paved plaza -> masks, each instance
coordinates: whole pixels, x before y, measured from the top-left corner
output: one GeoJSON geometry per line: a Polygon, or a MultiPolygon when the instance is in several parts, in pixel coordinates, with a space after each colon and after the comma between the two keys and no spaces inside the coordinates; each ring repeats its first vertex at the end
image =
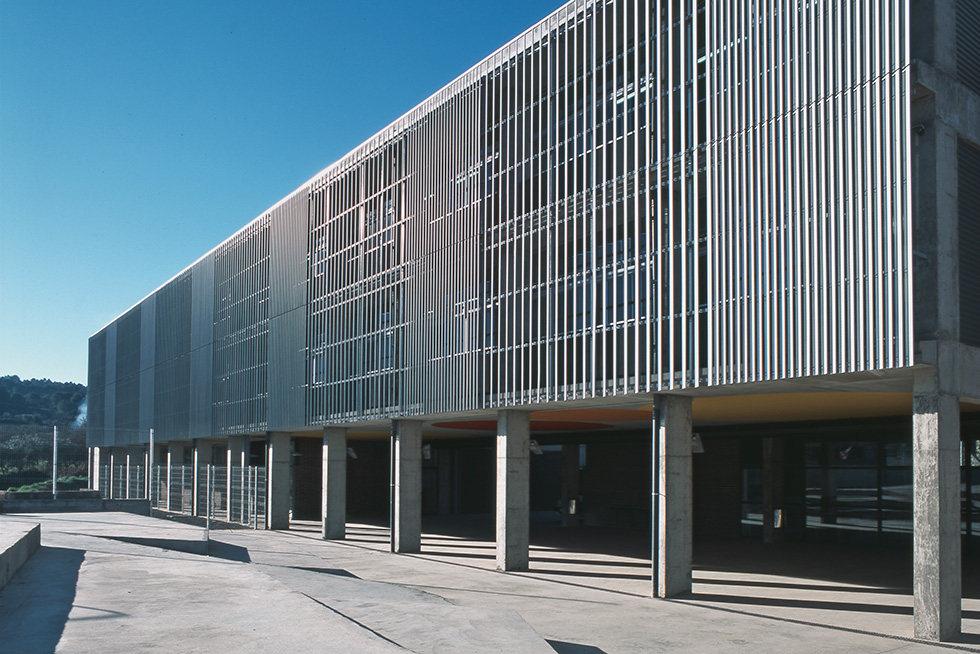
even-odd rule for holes
{"type": "Polygon", "coordinates": [[[350,523],[345,541],[322,541],[317,523],[295,523],[290,531],[212,530],[205,545],[203,528],[170,520],[119,513],[0,515],[0,530],[13,523],[42,523],[42,547],[0,594],[0,651],[5,653],[220,652],[551,652],[586,654],[633,652],[980,652],[980,597],[976,557],[965,559],[964,634],[958,642],[935,645],[913,640],[908,551],[796,546],[768,547],[744,541],[696,545],[694,594],[674,601],[649,599],[649,566],[631,537],[544,528],[532,534],[531,573],[495,572],[493,543],[484,523],[428,523],[421,555],[390,555],[387,528],[350,523]]]}

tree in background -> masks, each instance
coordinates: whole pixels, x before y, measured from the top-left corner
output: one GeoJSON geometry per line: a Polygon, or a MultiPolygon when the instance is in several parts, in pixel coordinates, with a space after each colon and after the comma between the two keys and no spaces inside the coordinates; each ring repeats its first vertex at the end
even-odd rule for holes
{"type": "Polygon", "coordinates": [[[85,385],[69,382],[56,382],[46,379],[21,380],[17,375],[0,376],[0,424],[30,424],[39,425],[72,424],[79,418],[80,410],[86,397],[86,389],[85,385]]]}
{"type": "Polygon", "coordinates": [[[86,389],[82,384],[55,382],[45,379],[22,380],[16,376],[0,376],[0,491],[32,485],[37,490],[50,485],[53,442],[53,426],[59,426],[59,485],[82,486],[87,482],[87,461],[85,407],[86,389]]]}

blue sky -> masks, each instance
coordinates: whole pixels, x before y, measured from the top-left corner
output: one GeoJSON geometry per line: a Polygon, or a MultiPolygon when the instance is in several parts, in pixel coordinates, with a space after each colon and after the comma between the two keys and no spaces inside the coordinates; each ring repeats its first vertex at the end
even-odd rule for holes
{"type": "Polygon", "coordinates": [[[0,374],[86,383],[88,337],[264,210],[561,4],[560,0],[393,2],[130,2],[3,0],[0,4],[0,374]]]}

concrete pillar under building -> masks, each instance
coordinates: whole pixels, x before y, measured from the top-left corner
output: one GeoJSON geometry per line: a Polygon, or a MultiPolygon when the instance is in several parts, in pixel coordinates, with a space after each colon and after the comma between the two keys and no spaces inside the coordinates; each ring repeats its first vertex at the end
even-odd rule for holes
{"type": "Polygon", "coordinates": [[[784,493],[784,439],[768,437],[763,439],[763,542],[771,543],[783,541],[784,527],[783,513],[784,493]]]}
{"type": "Polygon", "coordinates": [[[99,446],[90,447],[90,488],[93,490],[101,491],[100,474],[102,462],[103,448],[99,446]]]}
{"type": "Polygon", "coordinates": [[[167,472],[167,460],[166,447],[155,442],[152,446],[153,454],[152,461],[150,465],[151,469],[150,483],[152,486],[152,492],[151,505],[155,504],[159,508],[165,508],[168,494],[168,486],[169,476],[167,472]]]}
{"type": "Polygon", "coordinates": [[[496,446],[496,566],[498,570],[514,571],[527,570],[529,563],[530,462],[529,457],[530,415],[527,411],[506,410],[498,412],[496,446]]]}
{"type": "Polygon", "coordinates": [[[421,510],[422,498],[421,475],[421,421],[413,420],[394,420],[392,424],[394,467],[392,544],[393,551],[399,553],[412,553],[421,551],[421,510]]]}
{"type": "Polygon", "coordinates": [[[208,500],[208,475],[206,467],[213,463],[213,447],[210,441],[196,439],[193,443],[193,470],[194,480],[193,515],[198,516],[203,516],[207,514],[208,500]]]}
{"type": "Polygon", "coordinates": [[[118,454],[114,448],[108,448],[108,475],[107,479],[108,487],[108,493],[104,495],[111,499],[116,499],[116,478],[118,474],[116,470],[118,463],[118,454]]]}
{"type": "Polygon", "coordinates": [[[125,472],[122,493],[122,497],[126,499],[130,499],[131,480],[135,479],[137,466],[138,465],[135,460],[135,455],[131,449],[127,449],[125,456],[125,472]]]}
{"type": "Polygon", "coordinates": [[[936,368],[929,368],[915,372],[913,408],[913,458],[914,636],[934,640],[947,640],[961,634],[960,474],[960,421],[958,396],[944,391],[936,368]]]}
{"type": "Polygon", "coordinates": [[[693,522],[691,418],[691,398],[682,396],[660,395],[655,398],[653,426],[653,520],[653,596],[664,598],[689,593],[692,588],[692,530],[693,522]]]}
{"type": "Polygon", "coordinates": [[[323,434],[322,469],[322,538],[327,539],[343,539],[346,535],[346,489],[347,445],[346,428],[326,427],[323,434]]]}
{"type": "Polygon", "coordinates": [[[233,484],[235,476],[233,470],[237,468],[242,468],[246,466],[248,461],[248,453],[249,441],[248,437],[242,436],[229,436],[228,440],[226,456],[226,497],[227,519],[234,522],[239,516],[234,515],[232,498],[235,491],[233,484]]]}
{"type": "Polygon", "coordinates": [[[273,432],[268,435],[267,442],[267,525],[269,529],[289,529],[290,493],[290,437],[288,433],[273,432]]]}
{"type": "Polygon", "coordinates": [[[580,480],[580,453],[581,445],[574,443],[562,445],[562,471],[561,522],[562,526],[572,526],[578,524],[579,514],[578,499],[580,492],[579,484],[580,480]]]}

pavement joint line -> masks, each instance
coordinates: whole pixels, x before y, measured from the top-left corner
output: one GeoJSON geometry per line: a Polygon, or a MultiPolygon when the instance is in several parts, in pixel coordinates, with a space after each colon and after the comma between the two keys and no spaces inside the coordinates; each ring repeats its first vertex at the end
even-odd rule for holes
{"type": "Polygon", "coordinates": [[[916,638],[835,625],[831,625],[792,618],[762,614],[748,611],[702,603],[695,598],[679,598],[667,601],[675,603],[701,607],[707,609],[783,622],[805,626],[821,628],[900,641],[909,644],[915,644],[975,653],[980,651],[980,647],[975,647],[965,644],[932,641],[916,638]]]}
{"type": "Polygon", "coordinates": [[[528,598],[532,597],[567,602],[591,604],[615,606],[616,602],[604,602],[593,600],[557,597],[551,596],[534,596],[518,593],[510,593],[498,591],[455,587],[440,586],[420,584],[398,583],[398,585],[409,588],[414,588],[433,591],[438,590],[494,595],[528,598]]]}
{"type": "Polygon", "coordinates": [[[345,614],[323,602],[301,591],[295,591],[306,597],[315,603],[325,608],[385,641],[394,645],[403,650],[412,651],[393,640],[353,618],[345,614]]]}
{"type": "MultiPolygon", "coordinates": [[[[400,554],[400,556],[471,569],[484,572],[511,575],[522,578],[626,596],[643,599],[650,599],[694,606],[748,616],[813,627],[884,638],[910,644],[924,645],[974,653],[980,652],[980,647],[973,647],[963,644],[937,642],[891,634],[835,625],[831,625],[722,607],[699,602],[696,598],[654,598],[648,595],[595,587],[584,584],[539,577],[532,571],[524,572],[493,570],[476,566],[442,560],[431,555],[419,554],[400,554]]],[[[331,543],[386,554],[390,554],[365,545],[360,545],[342,540],[332,540],[331,543]]],[[[301,535],[281,532],[295,537],[307,538],[301,535]]]]}

